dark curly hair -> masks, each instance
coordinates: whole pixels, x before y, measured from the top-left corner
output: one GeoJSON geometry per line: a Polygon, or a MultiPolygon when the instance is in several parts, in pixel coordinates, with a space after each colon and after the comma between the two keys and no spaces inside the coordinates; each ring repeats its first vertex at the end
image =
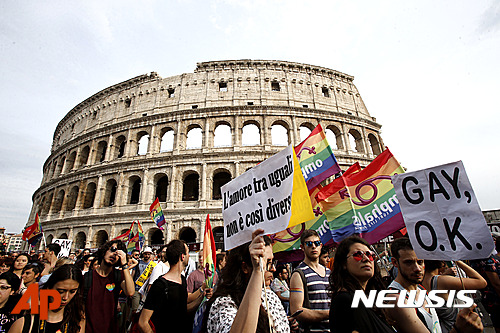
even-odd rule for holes
{"type": "MultiPolygon", "coordinates": [[[[127,249],[125,243],[120,240],[111,240],[102,245],[95,254],[95,259],[96,257],[98,261],[101,265],[102,260],[104,257],[106,253],[112,246],[112,245],[116,244],[117,249],[121,250],[127,253],[127,249]]],[[[119,260],[115,265],[116,267],[120,264],[119,260]]]]}
{"type": "MultiPolygon", "coordinates": [[[[229,296],[235,303],[237,307],[239,307],[243,299],[251,274],[252,273],[245,273],[242,268],[243,264],[245,264],[249,267],[251,272],[252,264],[249,249],[250,242],[249,242],[234,249],[232,249],[226,257],[226,264],[221,272],[216,290],[211,298],[207,301],[207,305],[203,322],[203,332],[206,332],[208,317],[212,304],[218,297],[229,296]]],[[[269,324],[266,311],[261,305],[259,313],[258,323],[256,333],[269,332],[269,324]]],[[[266,246],[271,246],[272,242],[268,235],[263,237],[266,246]]]]}
{"type": "MultiPolygon", "coordinates": [[[[339,292],[344,291],[353,292],[356,290],[361,290],[362,288],[358,281],[346,269],[348,254],[352,245],[357,243],[362,244],[368,247],[370,246],[365,240],[357,236],[350,236],[342,241],[338,246],[335,253],[333,268],[329,279],[330,283],[330,290],[332,294],[332,300],[339,292]]],[[[374,275],[368,282],[365,291],[367,295],[370,290],[381,290],[386,288],[385,284],[382,279],[378,265],[374,262],[374,275]]]]}
{"type": "Polygon", "coordinates": [[[44,286],[44,289],[53,289],[58,282],[70,279],[76,281],[79,285],[76,293],[70,302],[64,307],[64,315],[61,327],[68,323],[68,333],[75,333],[80,331],[80,323],[84,317],[84,308],[82,296],[83,282],[83,275],[81,270],[74,264],[65,264],[56,269],[50,276],[44,286]]]}

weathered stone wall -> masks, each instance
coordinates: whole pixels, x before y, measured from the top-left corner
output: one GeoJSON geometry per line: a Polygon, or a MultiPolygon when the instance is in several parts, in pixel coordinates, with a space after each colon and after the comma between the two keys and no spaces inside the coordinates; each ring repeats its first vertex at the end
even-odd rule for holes
{"type": "Polygon", "coordinates": [[[272,144],[271,128],[276,125],[282,125],[288,134],[288,142],[295,145],[300,142],[300,127],[312,129],[319,123],[335,135],[335,154],[343,169],[357,161],[364,167],[383,149],[380,126],[369,114],[353,82],[354,77],[326,68],[290,62],[241,60],[199,63],[195,71],[163,79],[155,73],[140,76],[102,90],[73,108],[59,123],[54,134],[51,154],[44,163],[42,184],[33,195],[33,206],[29,221],[33,221],[35,213],[39,213],[46,236],[55,238],[66,237],[73,239],[76,246],[96,247],[106,238],[114,238],[127,228],[134,219],[142,222],[149,243],[156,242],[163,236],[165,242],[179,236],[192,241],[188,236],[195,232],[196,242],[201,240],[207,213],[210,213],[212,227],[222,227],[221,200],[213,196],[214,187],[219,188],[228,178],[233,179],[283,148],[272,144]],[[149,216],[149,207],[159,192],[164,194],[162,205],[168,224],[163,233],[156,228],[149,216]],[[243,126],[254,124],[259,128],[260,144],[248,146],[243,143],[243,126]],[[230,142],[226,147],[214,146],[214,131],[221,124],[231,128],[230,142]],[[187,149],[187,136],[194,127],[201,130],[201,147],[187,149]],[[171,149],[160,149],[168,131],[173,131],[173,145],[171,149]],[[142,155],[138,155],[139,141],[148,135],[147,149],[142,155]],[[197,186],[199,197],[189,192],[197,186]],[[353,136],[355,148],[350,145],[349,134],[353,136]],[[197,175],[198,179],[191,184],[189,178],[197,175]]]}

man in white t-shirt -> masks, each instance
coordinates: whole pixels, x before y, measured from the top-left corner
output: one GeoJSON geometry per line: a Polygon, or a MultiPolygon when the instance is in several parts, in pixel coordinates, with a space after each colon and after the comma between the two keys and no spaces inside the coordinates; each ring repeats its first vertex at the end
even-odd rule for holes
{"type": "Polygon", "coordinates": [[[168,272],[170,267],[167,261],[166,255],[166,251],[167,245],[163,245],[158,251],[158,258],[159,260],[157,264],[154,268],[152,272],[148,282],[147,290],[148,292],[151,286],[157,278],[167,273],[168,272]]]}
{"type": "Polygon", "coordinates": [[[289,287],[287,283],[289,273],[287,269],[284,265],[279,265],[276,271],[278,276],[272,281],[271,288],[276,294],[282,303],[286,313],[289,314],[289,299],[290,291],[289,287]]]}

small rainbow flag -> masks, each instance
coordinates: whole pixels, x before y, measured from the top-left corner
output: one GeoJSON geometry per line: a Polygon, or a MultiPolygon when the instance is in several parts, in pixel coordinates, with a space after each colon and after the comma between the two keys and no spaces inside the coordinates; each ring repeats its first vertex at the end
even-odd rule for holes
{"type": "MultiPolygon", "coordinates": [[[[320,237],[321,242],[325,245],[331,243],[333,240],[331,231],[325,215],[321,209],[320,204],[316,201],[316,196],[323,187],[319,185],[309,191],[311,201],[315,218],[314,219],[293,227],[272,235],[271,236],[273,243],[273,252],[275,253],[283,251],[290,251],[300,249],[300,236],[305,229],[312,229],[317,231],[320,237]]],[[[358,172],[362,169],[357,161],[345,171],[343,175],[349,175],[356,172],[358,172]]]]}
{"type": "Polygon", "coordinates": [[[312,189],[329,177],[341,171],[340,167],[335,157],[331,148],[328,143],[324,132],[320,124],[318,124],[306,139],[299,144],[295,149],[302,173],[306,182],[308,190],[312,189]]]}
{"type": "Polygon", "coordinates": [[[22,240],[28,241],[28,242],[31,246],[35,246],[39,240],[43,237],[43,232],[42,227],[40,223],[38,214],[36,214],[35,218],[35,222],[30,226],[25,229],[22,236],[22,240]]]}
{"type": "Polygon", "coordinates": [[[132,239],[131,237],[127,243],[127,253],[130,254],[131,254],[132,251],[137,249],[138,250],[140,251],[139,240],[139,233],[138,233],[132,237],[132,239]]]}
{"type": "Polygon", "coordinates": [[[131,237],[132,236],[131,234],[135,221],[133,221],[130,227],[126,232],[121,235],[118,236],[111,240],[121,240],[121,241],[126,243],[131,237]]]}
{"type": "Polygon", "coordinates": [[[165,218],[160,205],[159,200],[157,197],[156,199],[150,207],[150,211],[151,217],[154,223],[162,230],[163,230],[163,225],[166,224],[165,218]]]}
{"type": "Polygon", "coordinates": [[[215,243],[211,226],[208,213],[207,215],[204,235],[203,252],[203,261],[205,277],[207,287],[213,288],[213,283],[215,271],[216,255],[216,250],[215,243]]]}
{"type": "Polygon", "coordinates": [[[138,221],[137,220],[138,225],[137,223],[138,232],[137,234],[138,238],[139,246],[139,251],[141,250],[145,242],[145,237],[141,223],[138,221]]]}
{"type": "Polygon", "coordinates": [[[372,244],[404,227],[404,222],[390,176],[395,174],[404,173],[403,169],[390,151],[387,149],[379,155],[363,170],[349,175],[344,175],[326,186],[315,196],[318,201],[329,223],[334,241],[339,242],[346,237],[353,234],[358,234],[372,244]]]}

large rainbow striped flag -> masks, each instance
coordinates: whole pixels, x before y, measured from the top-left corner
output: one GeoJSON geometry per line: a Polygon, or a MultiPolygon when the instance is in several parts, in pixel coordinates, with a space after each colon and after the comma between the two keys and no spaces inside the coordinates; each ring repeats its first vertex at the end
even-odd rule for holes
{"type": "Polygon", "coordinates": [[[139,234],[137,232],[132,238],[131,237],[127,243],[127,253],[130,254],[131,254],[132,251],[137,249],[138,250],[140,251],[139,242],[139,234]]]}
{"type": "Polygon", "coordinates": [[[403,169],[390,151],[387,149],[378,156],[362,171],[338,178],[321,190],[316,197],[327,219],[335,242],[339,242],[346,237],[354,234],[358,234],[372,244],[404,227],[404,222],[390,176],[395,174],[404,173],[403,169]]]}
{"type": "Polygon", "coordinates": [[[216,250],[214,238],[208,214],[207,215],[205,227],[203,249],[203,261],[205,277],[207,287],[213,288],[213,283],[215,272],[216,254],[216,250]]]}
{"type": "Polygon", "coordinates": [[[35,217],[35,222],[30,226],[25,229],[22,236],[22,240],[24,240],[28,242],[31,246],[35,246],[39,240],[43,237],[43,232],[41,224],[39,220],[39,217],[37,213],[35,217]]]}
{"type": "MultiPolygon", "coordinates": [[[[309,191],[311,201],[315,217],[314,219],[272,235],[271,236],[273,243],[273,252],[275,253],[285,251],[299,250],[300,246],[300,236],[305,229],[312,229],[317,231],[320,237],[322,244],[326,245],[333,242],[332,234],[326,216],[321,209],[320,205],[316,199],[316,195],[320,192],[323,186],[319,185],[309,191]]],[[[349,175],[356,172],[360,172],[361,168],[358,162],[356,162],[344,172],[344,175],[349,175]]]]}
{"type": "Polygon", "coordinates": [[[331,148],[328,143],[324,132],[320,124],[318,124],[306,139],[294,148],[301,168],[302,173],[306,182],[308,190],[312,189],[329,177],[341,171],[340,167],[335,157],[331,148]]]}
{"type": "Polygon", "coordinates": [[[141,250],[145,242],[145,237],[143,229],[141,224],[138,220],[137,222],[138,223],[137,225],[138,231],[137,235],[138,235],[139,246],[139,250],[141,250]]]}
{"type": "Polygon", "coordinates": [[[162,231],[163,229],[163,225],[166,224],[165,218],[158,198],[156,198],[156,199],[150,207],[150,214],[153,221],[162,231]]]}

